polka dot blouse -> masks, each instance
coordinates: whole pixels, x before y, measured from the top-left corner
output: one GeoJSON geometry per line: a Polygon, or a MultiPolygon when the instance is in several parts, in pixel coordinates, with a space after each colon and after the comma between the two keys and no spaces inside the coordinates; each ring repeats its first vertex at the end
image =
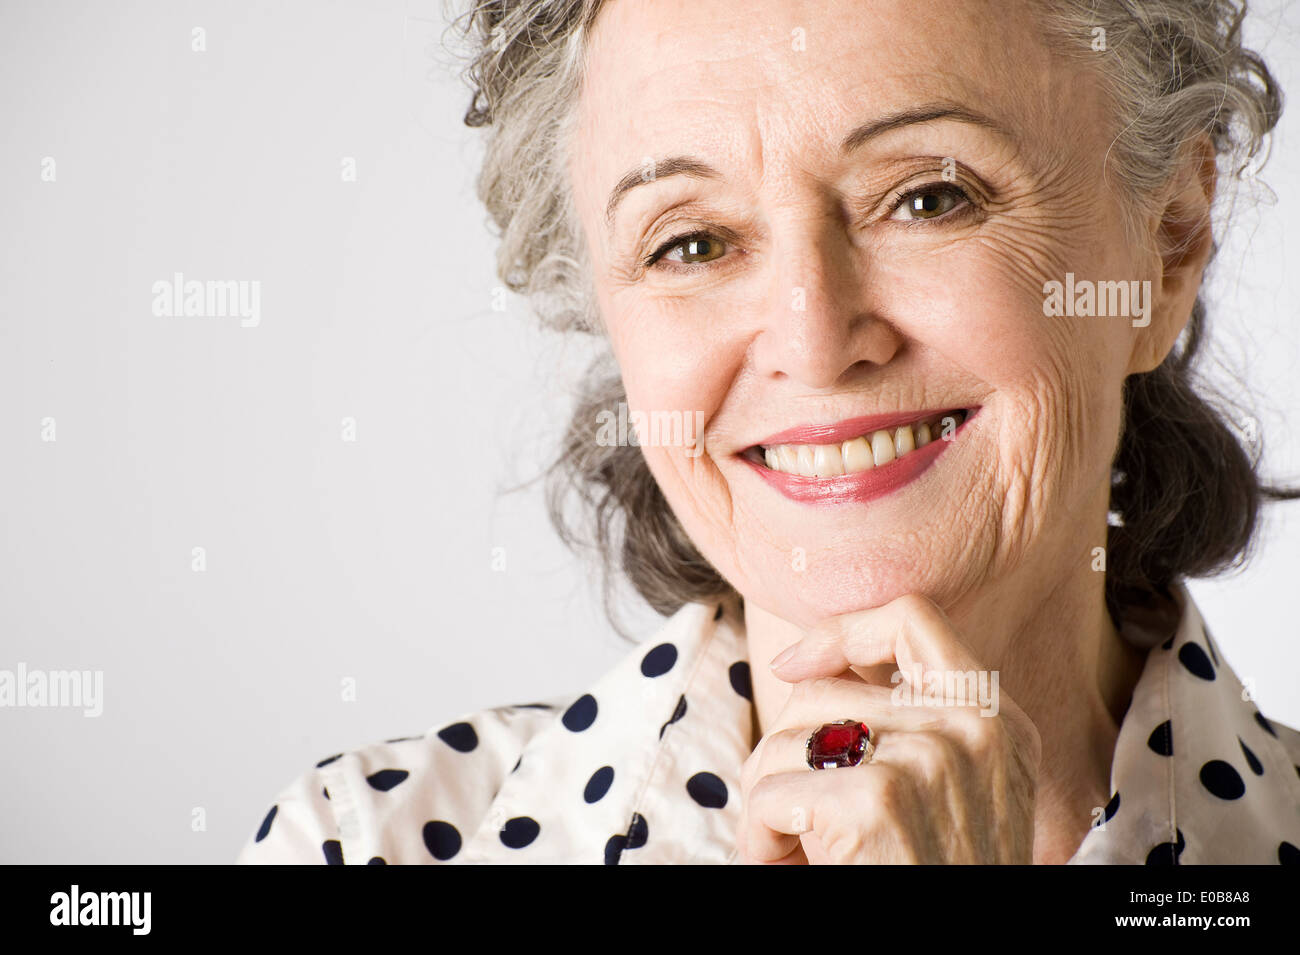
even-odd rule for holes
{"type": "MultiPolygon", "coordinates": [[[[506,863],[676,864],[735,863],[740,767],[749,754],[754,715],[742,622],[730,606],[688,604],[586,692],[566,699],[492,708],[462,716],[419,737],[393,739],[323,759],[280,793],[239,855],[241,863],[391,864],[506,863]]],[[[1111,769],[1111,796],[1070,863],[1086,864],[1300,863],[1300,733],[1263,717],[1217,649],[1184,587],[1174,593],[1183,609],[1176,632],[1153,637],[1127,625],[1123,636],[1148,650],[1148,658],[1121,727],[1111,769]]]]}

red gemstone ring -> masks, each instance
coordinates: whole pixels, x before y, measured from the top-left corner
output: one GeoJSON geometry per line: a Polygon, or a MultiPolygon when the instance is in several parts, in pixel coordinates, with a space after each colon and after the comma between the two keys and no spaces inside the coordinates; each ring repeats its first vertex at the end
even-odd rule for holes
{"type": "Polygon", "coordinates": [[[870,761],[875,751],[876,736],[866,724],[857,720],[846,719],[824,724],[809,736],[805,749],[806,761],[811,769],[849,767],[870,761]]]}

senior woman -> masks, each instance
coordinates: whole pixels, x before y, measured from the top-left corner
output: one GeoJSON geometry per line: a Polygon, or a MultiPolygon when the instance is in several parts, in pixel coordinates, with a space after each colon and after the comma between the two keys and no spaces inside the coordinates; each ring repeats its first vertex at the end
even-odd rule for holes
{"type": "Polygon", "coordinates": [[[429,731],[325,759],[281,794],[240,857],[249,862],[1290,863],[1300,857],[1300,733],[1266,720],[1223,658],[1182,583],[1241,561],[1264,498],[1290,496],[1257,478],[1254,455],[1191,385],[1191,362],[1206,324],[1199,290],[1214,244],[1209,214],[1216,191],[1275,124],[1281,99],[1263,62],[1241,46],[1238,5],[1220,0],[949,0],[682,2],[675,0],[480,0],[465,19],[478,41],[469,125],[492,128],[480,191],[502,232],[499,273],[557,327],[604,336],[614,364],[586,382],[552,484],[554,510],[569,541],[583,539],[566,505],[575,495],[601,552],[668,621],[595,686],[557,701],[483,709],[429,731]],[[613,413],[638,425],[625,442],[599,438],[613,413]],[[664,440],[647,425],[699,421],[664,440]]]}

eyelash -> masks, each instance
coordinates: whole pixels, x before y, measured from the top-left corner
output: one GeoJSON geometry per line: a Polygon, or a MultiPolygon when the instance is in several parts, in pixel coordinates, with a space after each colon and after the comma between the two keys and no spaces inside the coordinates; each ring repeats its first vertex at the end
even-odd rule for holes
{"type": "MultiPolygon", "coordinates": [[[[917,196],[929,193],[940,193],[950,196],[968,206],[974,205],[967,190],[952,182],[942,181],[919,186],[898,195],[890,207],[890,217],[894,214],[907,202],[917,196]]],[[[646,258],[641,265],[645,268],[653,268],[666,253],[693,239],[718,239],[719,237],[706,231],[696,230],[677,235],[667,240],[646,258]]],[[[963,208],[959,206],[932,218],[913,220],[905,223],[910,227],[920,223],[944,221],[961,214],[963,208]]],[[[693,271],[709,267],[713,262],[698,263],[673,263],[670,270],[679,271],[693,271]]]]}

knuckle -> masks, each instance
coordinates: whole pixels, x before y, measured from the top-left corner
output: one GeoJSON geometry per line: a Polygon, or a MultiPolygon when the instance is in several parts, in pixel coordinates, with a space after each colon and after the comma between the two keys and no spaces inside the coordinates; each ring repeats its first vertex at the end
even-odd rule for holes
{"type": "Polygon", "coordinates": [[[755,781],[748,794],[747,803],[752,813],[756,814],[771,803],[780,793],[777,787],[778,781],[772,775],[765,775],[755,781]]]}
{"type": "Polygon", "coordinates": [[[838,798],[832,798],[823,806],[818,828],[818,835],[827,858],[832,864],[851,864],[861,861],[866,855],[874,855],[873,848],[895,841],[897,829],[896,817],[889,807],[871,799],[864,800],[859,792],[853,799],[842,793],[838,798]]]}
{"type": "Polygon", "coordinates": [[[963,744],[969,744],[977,740],[985,730],[987,725],[993,718],[981,716],[976,708],[967,706],[956,708],[952,710],[947,724],[963,744]]]}
{"type": "Polygon", "coordinates": [[[784,729],[773,735],[778,738],[781,751],[798,756],[801,763],[808,738],[812,730],[802,727],[784,729]]]}
{"type": "Polygon", "coordinates": [[[839,678],[822,676],[803,680],[795,684],[791,692],[790,701],[799,704],[813,702],[826,697],[837,684],[839,678]]]}
{"type": "Polygon", "coordinates": [[[914,613],[923,610],[930,605],[928,600],[921,595],[915,592],[910,592],[899,597],[897,605],[899,609],[905,613],[914,613]]]}
{"type": "Polygon", "coordinates": [[[950,771],[954,761],[954,748],[948,739],[940,733],[932,731],[924,731],[914,734],[913,741],[917,763],[923,773],[929,778],[939,777],[950,771]]]}
{"type": "Polygon", "coordinates": [[[917,623],[926,624],[938,622],[943,619],[943,615],[935,603],[927,597],[918,593],[911,593],[899,598],[899,609],[905,617],[917,623]]]}
{"type": "Polygon", "coordinates": [[[965,716],[966,740],[971,751],[974,755],[982,757],[996,756],[1004,750],[1007,740],[1007,728],[1003,716],[985,717],[974,711],[965,716]]]}
{"type": "Polygon", "coordinates": [[[824,834],[819,834],[824,851],[830,864],[843,865],[851,864],[859,857],[867,840],[864,832],[858,827],[842,825],[838,823],[830,826],[824,834]]]}
{"type": "Polygon", "coordinates": [[[748,820],[752,826],[754,819],[761,813],[766,789],[762,786],[762,779],[756,779],[745,793],[744,806],[748,820]]]}

